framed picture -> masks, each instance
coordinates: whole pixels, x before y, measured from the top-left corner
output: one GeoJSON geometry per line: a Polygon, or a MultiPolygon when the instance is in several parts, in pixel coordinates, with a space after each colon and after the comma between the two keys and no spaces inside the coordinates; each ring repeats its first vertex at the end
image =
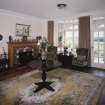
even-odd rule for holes
{"type": "Polygon", "coordinates": [[[30,32],[31,25],[20,24],[16,24],[16,36],[29,36],[30,32]]]}

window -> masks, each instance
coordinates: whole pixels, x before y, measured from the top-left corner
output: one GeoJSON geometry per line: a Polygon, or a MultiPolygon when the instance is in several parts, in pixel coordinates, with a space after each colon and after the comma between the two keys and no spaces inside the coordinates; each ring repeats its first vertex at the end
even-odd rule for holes
{"type": "Polygon", "coordinates": [[[93,44],[95,45],[93,45],[94,47],[93,51],[94,59],[94,63],[100,64],[104,64],[105,62],[105,18],[103,17],[96,17],[98,18],[93,18],[93,28],[94,34],[93,32],[94,36],[94,40],[93,38],[94,42],[93,44]]]}
{"type": "MultiPolygon", "coordinates": [[[[78,39],[79,41],[78,34],[78,19],[73,19],[75,20],[65,21],[60,21],[58,24],[58,37],[62,37],[62,46],[65,47],[63,46],[74,49],[78,47],[78,39]]],[[[59,42],[58,40],[58,44],[59,46],[59,42]]]]}

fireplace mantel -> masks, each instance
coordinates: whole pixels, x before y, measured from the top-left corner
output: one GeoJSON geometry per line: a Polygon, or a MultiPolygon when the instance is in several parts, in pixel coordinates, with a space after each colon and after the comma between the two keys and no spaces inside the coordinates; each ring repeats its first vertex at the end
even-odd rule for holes
{"type": "Polygon", "coordinates": [[[16,54],[15,49],[20,48],[30,47],[35,50],[34,51],[34,52],[39,50],[38,49],[36,42],[30,42],[26,41],[28,42],[7,42],[8,46],[8,55],[9,67],[11,68],[15,66],[14,64],[15,60],[15,52],[16,54]]]}

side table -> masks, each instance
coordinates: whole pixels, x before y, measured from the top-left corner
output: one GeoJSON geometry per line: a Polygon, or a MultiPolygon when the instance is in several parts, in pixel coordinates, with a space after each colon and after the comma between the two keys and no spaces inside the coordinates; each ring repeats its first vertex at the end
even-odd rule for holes
{"type": "Polygon", "coordinates": [[[66,55],[63,55],[59,54],[58,56],[58,60],[61,62],[63,67],[67,67],[72,68],[72,61],[73,55],[68,55],[70,56],[66,55]]]}

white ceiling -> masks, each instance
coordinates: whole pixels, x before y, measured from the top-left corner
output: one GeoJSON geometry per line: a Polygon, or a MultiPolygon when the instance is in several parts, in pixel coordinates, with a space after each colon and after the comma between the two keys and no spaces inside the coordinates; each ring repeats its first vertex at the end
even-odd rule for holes
{"type": "Polygon", "coordinates": [[[105,10],[105,0],[0,0],[0,9],[9,10],[11,11],[20,13],[32,16],[35,16],[45,18],[55,18],[68,17],[79,14],[87,13],[93,11],[100,11],[98,10],[102,11],[105,10]],[[59,3],[66,3],[68,6],[64,9],[58,9],[56,5],[59,3]]]}

